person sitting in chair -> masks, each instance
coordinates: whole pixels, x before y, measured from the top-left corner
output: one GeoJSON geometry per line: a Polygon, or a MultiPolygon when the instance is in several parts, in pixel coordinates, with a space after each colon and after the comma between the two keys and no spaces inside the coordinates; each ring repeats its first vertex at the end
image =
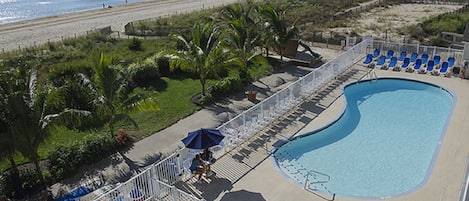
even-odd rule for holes
{"type": "Polygon", "coordinates": [[[205,173],[205,168],[204,163],[201,158],[200,154],[196,154],[193,160],[192,161],[191,165],[189,169],[191,170],[192,174],[196,175],[200,175],[198,177],[198,181],[196,182],[200,183],[201,181],[200,182],[203,173],[205,173]]]}
{"type": "Polygon", "coordinates": [[[201,157],[205,164],[207,169],[207,173],[211,173],[211,170],[210,165],[214,163],[216,160],[217,159],[213,158],[213,153],[207,148],[205,149],[204,149],[202,154],[201,157]]]}

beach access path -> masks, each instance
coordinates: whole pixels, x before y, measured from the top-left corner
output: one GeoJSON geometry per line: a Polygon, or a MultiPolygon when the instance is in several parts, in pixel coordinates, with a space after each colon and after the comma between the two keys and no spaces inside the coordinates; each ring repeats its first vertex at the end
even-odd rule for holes
{"type": "Polygon", "coordinates": [[[1,51],[10,51],[32,46],[43,44],[49,41],[53,42],[86,34],[89,30],[94,30],[110,26],[113,31],[124,32],[124,27],[127,23],[135,21],[161,17],[166,17],[179,14],[226,5],[237,2],[237,0],[153,0],[136,3],[131,3],[110,8],[104,8],[81,12],[47,17],[24,21],[0,25],[0,43],[1,51]]]}

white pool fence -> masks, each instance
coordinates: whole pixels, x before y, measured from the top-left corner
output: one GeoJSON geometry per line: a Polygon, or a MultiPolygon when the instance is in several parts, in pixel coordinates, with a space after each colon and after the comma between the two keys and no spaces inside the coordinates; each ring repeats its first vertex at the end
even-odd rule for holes
{"type": "MultiPolygon", "coordinates": [[[[304,76],[280,91],[265,99],[218,127],[219,130],[226,136],[221,145],[216,148],[215,156],[220,154],[229,152],[243,143],[264,128],[323,87],[330,81],[336,78],[353,65],[362,61],[366,54],[372,52],[377,48],[381,49],[383,55],[387,50],[392,49],[396,52],[405,51],[409,53],[416,52],[420,54],[425,53],[432,55],[438,54],[442,56],[442,61],[445,57],[452,56],[456,58],[456,66],[462,62],[462,51],[448,48],[432,47],[413,44],[392,43],[390,42],[373,40],[372,38],[366,38],[358,44],[304,76]]],[[[189,167],[194,154],[190,149],[182,148],[168,157],[152,165],[127,181],[118,185],[113,189],[93,199],[94,200],[124,201],[131,200],[157,200],[200,201],[204,199],[191,194],[177,188],[175,184],[179,181],[185,181],[192,176],[189,167]]]]}

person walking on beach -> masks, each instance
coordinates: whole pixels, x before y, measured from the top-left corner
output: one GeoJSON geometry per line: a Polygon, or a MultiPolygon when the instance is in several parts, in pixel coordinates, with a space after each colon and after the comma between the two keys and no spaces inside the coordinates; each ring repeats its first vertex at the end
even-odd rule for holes
{"type": "Polygon", "coordinates": [[[105,4],[103,4],[103,8],[105,8],[105,4]]]}

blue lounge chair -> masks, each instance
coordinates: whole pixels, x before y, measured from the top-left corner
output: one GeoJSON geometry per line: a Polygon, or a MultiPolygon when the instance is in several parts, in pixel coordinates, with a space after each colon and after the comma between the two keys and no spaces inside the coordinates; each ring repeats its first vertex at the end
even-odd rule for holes
{"type": "Polygon", "coordinates": [[[443,62],[440,69],[438,70],[440,71],[435,71],[434,75],[438,75],[442,74],[446,77],[450,76],[449,75],[449,63],[445,61],[446,62],[443,62]]]}
{"type": "Polygon", "coordinates": [[[436,54],[433,58],[433,60],[435,64],[435,66],[439,65],[441,60],[441,56],[437,55],[436,54]]]}
{"type": "Polygon", "coordinates": [[[368,65],[369,64],[373,61],[373,55],[371,54],[367,54],[367,55],[363,63],[364,64],[368,65]]]}
{"type": "Polygon", "coordinates": [[[375,49],[373,54],[373,58],[378,58],[380,55],[380,49],[375,49]]]}
{"type": "Polygon", "coordinates": [[[421,55],[422,64],[424,64],[428,62],[429,56],[429,55],[425,53],[421,55]]]}
{"type": "Polygon", "coordinates": [[[389,59],[393,57],[394,55],[394,50],[388,50],[386,57],[386,59],[389,59]]]}
{"type": "Polygon", "coordinates": [[[392,57],[389,63],[389,64],[385,69],[389,68],[393,68],[396,67],[398,58],[396,57],[392,57]]]}
{"type": "Polygon", "coordinates": [[[407,52],[406,51],[402,51],[400,54],[398,61],[403,61],[406,57],[407,56],[407,52]]]}
{"type": "Polygon", "coordinates": [[[455,58],[453,57],[448,57],[448,61],[447,59],[448,63],[448,68],[452,68],[454,66],[455,62],[455,58]]]}
{"type": "Polygon", "coordinates": [[[418,53],[414,53],[416,52],[412,53],[410,58],[410,62],[415,62],[416,61],[418,57],[418,53]]]}
{"type": "Polygon", "coordinates": [[[414,68],[407,68],[407,72],[419,71],[421,67],[422,63],[422,60],[421,59],[417,59],[415,62],[414,66],[412,67],[414,68]]]}
{"type": "Polygon", "coordinates": [[[376,64],[376,67],[380,67],[384,65],[386,61],[386,56],[382,55],[381,55],[378,60],[376,64]]]}
{"type": "Polygon", "coordinates": [[[410,63],[410,58],[405,58],[401,66],[399,66],[401,67],[397,66],[392,69],[395,71],[400,71],[402,69],[406,70],[410,63]]]}
{"type": "Polygon", "coordinates": [[[422,68],[420,69],[420,73],[426,74],[424,73],[430,72],[432,73],[434,69],[435,63],[433,60],[429,60],[427,64],[427,67],[426,68],[422,68]]]}

